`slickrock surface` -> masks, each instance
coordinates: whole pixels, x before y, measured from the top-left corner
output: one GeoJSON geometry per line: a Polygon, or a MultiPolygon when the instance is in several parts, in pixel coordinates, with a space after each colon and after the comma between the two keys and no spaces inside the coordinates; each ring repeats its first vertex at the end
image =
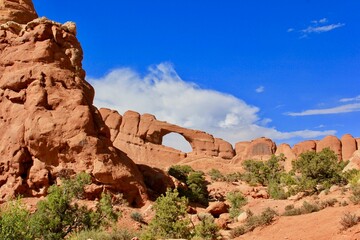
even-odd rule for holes
{"type": "MultiPolygon", "coordinates": [[[[19,193],[25,196],[39,196],[44,195],[48,186],[56,182],[61,175],[70,175],[83,171],[90,173],[95,184],[114,192],[126,192],[126,196],[132,205],[141,205],[146,198],[146,191],[141,174],[135,164],[124,154],[112,145],[109,131],[96,108],[92,105],[94,96],[93,88],[85,80],[85,74],[81,63],[83,56],[81,47],[76,37],[76,28],[73,23],[59,24],[43,18],[36,19],[26,24],[5,22],[14,15],[6,14],[9,5],[11,10],[16,7],[17,1],[1,1],[1,12],[5,17],[1,18],[0,35],[0,169],[0,201],[19,193]]],[[[35,17],[36,13],[31,10],[28,18],[18,18],[15,13],[13,20],[21,22],[35,17]]],[[[32,9],[31,1],[21,1],[20,11],[27,6],[32,9]]]]}

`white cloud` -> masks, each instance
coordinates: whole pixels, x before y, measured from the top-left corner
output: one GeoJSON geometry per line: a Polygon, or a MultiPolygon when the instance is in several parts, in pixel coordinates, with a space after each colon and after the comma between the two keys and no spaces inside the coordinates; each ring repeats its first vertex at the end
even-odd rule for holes
{"type": "MultiPolygon", "coordinates": [[[[301,38],[305,38],[309,35],[315,33],[319,34],[322,33],[328,32],[341,27],[345,26],[345,24],[344,23],[326,24],[329,22],[327,18],[323,18],[319,20],[315,20],[311,21],[311,25],[303,29],[296,31],[301,33],[301,38]]],[[[290,28],[286,31],[289,32],[294,32],[295,30],[295,28],[290,28]]]]}
{"type": "Polygon", "coordinates": [[[343,98],[338,101],[342,102],[347,102],[360,101],[360,95],[357,96],[352,98],[343,98]]]}
{"type": "Polygon", "coordinates": [[[289,28],[288,27],[287,32],[292,32],[296,29],[292,28],[289,28]]]}
{"type": "Polygon", "coordinates": [[[346,25],[342,23],[338,23],[336,24],[332,24],[321,26],[310,26],[305,29],[301,30],[304,34],[317,33],[322,33],[331,31],[337,28],[339,28],[344,26],[346,25]]]}
{"type": "Polygon", "coordinates": [[[149,113],[153,114],[160,120],[165,121],[189,128],[202,130],[224,139],[234,144],[239,141],[250,140],[258,137],[265,136],[275,140],[288,139],[296,137],[305,138],[314,138],[335,133],[335,131],[314,131],[308,130],[289,132],[281,132],[274,128],[264,126],[272,121],[266,118],[262,119],[258,116],[259,108],[246,103],[242,100],[231,95],[212,90],[199,88],[196,84],[182,80],[171,65],[167,63],[161,63],[161,64],[151,67],[145,76],[141,76],[136,72],[129,68],[123,68],[115,70],[103,77],[98,79],[90,78],[89,81],[94,87],[96,92],[94,104],[98,107],[105,107],[118,110],[121,115],[128,110],[134,110],[140,113],[149,113]]]}
{"type": "Polygon", "coordinates": [[[319,109],[313,109],[307,110],[300,112],[294,112],[286,113],[286,115],[293,116],[301,116],[318,115],[337,114],[344,113],[348,113],[353,112],[360,111],[360,103],[354,103],[352,104],[347,104],[331,108],[319,109]]]}
{"type": "Polygon", "coordinates": [[[259,87],[255,89],[256,94],[257,93],[261,93],[265,91],[265,87],[263,86],[259,86],[259,87]]]}

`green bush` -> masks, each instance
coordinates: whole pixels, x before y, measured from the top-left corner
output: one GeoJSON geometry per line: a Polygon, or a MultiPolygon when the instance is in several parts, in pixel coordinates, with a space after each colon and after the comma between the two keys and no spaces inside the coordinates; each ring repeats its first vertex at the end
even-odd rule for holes
{"type": "Polygon", "coordinates": [[[200,217],[200,223],[195,226],[195,235],[194,237],[196,238],[208,240],[213,240],[218,238],[219,236],[219,227],[215,224],[214,219],[211,215],[202,215],[204,216],[200,217]]]}
{"type": "Polygon", "coordinates": [[[46,199],[39,202],[36,211],[32,216],[30,220],[31,231],[35,238],[48,239],[54,240],[59,239],[63,239],[71,233],[89,229],[97,229],[102,226],[106,226],[111,222],[115,221],[118,216],[113,212],[111,202],[110,196],[104,194],[98,204],[96,211],[89,210],[84,206],[79,206],[75,200],[82,195],[84,186],[90,182],[90,175],[83,173],[78,175],[77,175],[75,179],[65,180],[61,186],[52,185],[49,189],[49,193],[46,199]]]}
{"type": "Polygon", "coordinates": [[[141,223],[144,222],[143,215],[142,217],[141,213],[137,212],[132,212],[130,216],[133,220],[141,223]]]}
{"type": "Polygon", "coordinates": [[[276,211],[270,208],[266,208],[260,215],[250,215],[242,226],[235,228],[230,233],[232,238],[234,238],[244,234],[251,231],[260,226],[264,226],[269,225],[273,222],[276,216],[278,215],[276,211]]]}
{"type": "Polygon", "coordinates": [[[294,205],[289,205],[285,207],[285,211],[283,214],[283,216],[293,216],[298,215],[307,214],[319,211],[329,206],[333,206],[334,203],[333,200],[328,201],[330,202],[322,202],[321,204],[315,203],[310,203],[306,201],[304,201],[302,206],[298,208],[295,208],[294,205]]]}
{"type": "Polygon", "coordinates": [[[30,213],[21,205],[20,200],[17,200],[6,203],[8,204],[3,205],[0,211],[0,239],[5,240],[9,240],[18,239],[29,240],[34,238],[29,231],[29,227],[28,223],[30,218],[30,213]]]}
{"type": "Polygon", "coordinates": [[[185,165],[181,166],[179,165],[175,165],[170,168],[168,172],[170,175],[176,178],[186,184],[187,188],[180,188],[178,189],[180,196],[186,196],[191,202],[195,202],[207,206],[209,200],[209,196],[207,188],[207,183],[203,172],[194,170],[189,166],[185,165]]]}
{"type": "Polygon", "coordinates": [[[320,185],[325,188],[330,188],[334,183],[339,185],[344,184],[347,182],[345,178],[342,174],[342,171],[345,166],[345,163],[339,163],[337,157],[334,152],[329,149],[330,148],[326,148],[317,153],[312,151],[306,152],[301,154],[297,160],[293,162],[293,170],[301,175],[300,185],[303,189],[301,190],[313,190],[314,192],[318,191],[316,186],[320,185]]]}
{"type": "Polygon", "coordinates": [[[235,192],[230,192],[226,195],[226,199],[229,201],[230,205],[229,211],[230,217],[234,219],[234,218],[238,217],[241,212],[241,208],[247,203],[247,199],[245,197],[242,193],[238,191],[233,191],[235,192]]]}
{"type": "Polygon", "coordinates": [[[199,171],[195,171],[189,173],[186,183],[188,187],[188,191],[185,192],[185,196],[187,196],[191,202],[196,202],[201,204],[205,206],[207,206],[209,201],[209,196],[207,188],[207,183],[204,176],[204,173],[199,171]]]}
{"type": "Polygon", "coordinates": [[[246,171],[243,175],[243,180],[247,182],[251,185],[256,185],[260,184],[261,185],[266,186],[272,181],[280,182],[281,173],[284,173],[284,169],[281,162],[285,161],[285,157],[283,155],[277,156],[273,155],[268,161],[262,162],[264,161],[249,160],[245,160],[243,164],[244,170],[246,171]]]}
{"type": "Polygon", "coordinates": [[[84,186],[90,182],[90,176],[82,172],[73,179],[63,180],[63,184],[59,186],[54,185],[49,188],[48,195],[45,200],[39,201],[36,212],[31,214],[20,205],[19,201],[11,202],[1,211],[0,220],[0,239],[33,239],[52,240],[63,239],[71,234],[86,230],[96,230],[103,226],[108,226],[117,219],[118,215],[113,212],[111,203],[111,199],[109,195],[103,195],[95,211],[90,210],[83,206],[77,204],[76,200],[82,197],[84,186]]]}
{"type": "Polygon", "coordinates": [[[215,169],[211,169],[208,173],[209,177],[210,175],[211,180],[216,181],[225,181],[225,177],[219,170],[215,169]]]}
{"type": "Polygon", "coordinates": [[[194,171],[190,166],[186,165],[173,165],[175,166],[171,166],[168,171],[169,175],[170,175],[181,181],[185,183],[190,172],[194,172],[194,171]]]}
{"type": "Polygon", "coordinates": [[[156,201],[153,207],[155,211],[155,217],[151,221],[147,229],[142,235],[141,239],[148,239],[171,238],[184,238],[188,239],[191,235],[189,227],[190,221],[188,218],[186,218],[188,202],[185,197],[179,197],[179,193],[175,189],[174,191],[168,190],[165,195],[160,196],[156,201]]]}

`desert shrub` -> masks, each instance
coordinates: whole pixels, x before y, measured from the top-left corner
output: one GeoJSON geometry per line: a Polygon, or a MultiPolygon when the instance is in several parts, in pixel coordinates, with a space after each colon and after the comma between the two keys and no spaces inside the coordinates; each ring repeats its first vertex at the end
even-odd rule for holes
{"type": "Polygon", "coordinates": [[[351,186],[352,194],[349,199],[355,204],[359,204],[360,202],[360,184],[356,184],[356,185],[351,186]]]}
{"type": "Polygon", "coordinates": [[[342,176],[342,171],[345,166],[345,163],[339,163],[337,157],[333,151],[328,148],[326,148],[317,153],[312,151],[306,152],[301,154],[297,160],[293,162],[293,170],[301,175],[300,181],[300,185],[303,189],[301,190],[313,190],[315,193],[317,190],[317,186],[320,185],[325,188],[329,188],[335,184],[341,185],[346,183],[346,179],[342,176]]]}
{"type": "Polygon", "coordinates": [[[189,227],[190,221],[186,217],[186,211],[188,204],[188,200],[184,197],[179,197],[179,194],[177,190],[172,191],[168,190],[165,195],[160,196],[156,201],[153,207],[155,211],[155,217],[151,221],[147,229],[142,235],[141,239],[148,239],[171,238],[189,238],[191,234],[189,227]]]}
{"type": "Polygon", "coordinates": [[[354,226],[360,222],[360,218],[355,214],[350,214],[352,213],[348,212],[344,214],[340,221],[341,225],[342,225],[342,229],[340,230],[345,230],[353,226],[354,226]]]}
{"type": "Polygon", "coordinates": [[[226,195],[226,199],[228,200],[230,204],[229,213],[231,218],[235,218],[241,213],[241,209],[247,202],[247,200],[243,194],[239,191],[233,191],[235,192],[230,192],[226,195]]]}
{"type": "Polygon", "coordinates": [[[6,203],[8,204],[4,205],[0,211],[0,239],[5,240],[22,239],[26,240],[34,238],[29,231],[29,227],[28,222],[30,218],[30,212],[26,210],[24,206],[22,206],[19,199],[6,203]]]}
{"type": "Polygon", "coordinates": [[[187,188],[179,188],[178,191],[181,196],[186,196],[191,202],[195,202],[207,206],[209,200],[209,196],[207,188],[207,183],[203,172],[194,170],[189,166],[185,165],[181,166],[179,165],[175,165],[170,168],[168,172],[170,175],[176,178],[186,184],[187,188]]]}
{"type": "Polygon", "coordinates": [[[247,219],[245,223],[241,226],[233,229],[230,234],[232,238],[234,238],[244,234],[251,231],[260,226],[264,226],[269,225],[273,222],[276,216],[278,215],[276,211],[270,208],[266,208],[260,215],[250,215],[247,219]]]}
{"type": "Polygon", "coordinates": [[[273,155],[268,161],[262,162],[264,161],[249,160],[245,160],[243,164],[244,170],[246,171],[243,175],[243,180],[247,182],[252,185],[260,184],[264,186],[268,185],[270,181],[280,182],[280,177],[284,170],[284,169],[280,162],[285,161],[285,157],[283,155],[277,156],[273,155]]]}
{"type": "Polygon", "coordinates": [[[238,226],[240,227],[236,227],[230,231],[230,235],[231,239],[233,239],[242,235],[246,233],[247,232],[245,227],[243,226],[238,226]]]}
{"type": "Polygon", "coordinates": [[[358,184],[360,180],[360,170],[356,169],[351,169],[346,171],[343,173],[344,179],[345,177],[348,182],[349,183],[353,186],[358,184]]]}
{"type": "Polygon", "coordinates": [[[233,172],[235,173],[230,173],[225,175],[225,181],[228,182],[236,182],[242,180],[243,178],[242,174],[238,172],[233,172]]]}
{"type": "Polygon", "coordinates": [[[332,201],[329,201],[329,203],[323,203],[319,205],[320,204],[314,203],[310,203],[306,201],[304,201],[302,206],[298,208],[295,208],[294,205],[289,205],[285,207],[285,211],[283,214],[283,216],[293,216],[298,215],[307,214],[319,211],[330,205],[332,204],[332,201]]]}
{"type": "Polygon", "coordinates": [[[84,185],[90,182],[90,175],[83,173],[78,175],[77,175],[75,179],[65,180],[61,186],[52,185],[49,189],[49,193],[46,199],[39,202],[36,211],[32,216],[30,220],[31,232],[36,238],[47,239],[63,239],[71,233],[89,229],[97,229],[102,226],[106,226],[111,222],[117,220],[117,214],[114,213],[112,208],[110,196],[104,194],[97,206],[97,211],[88,210],[85,206],[79,206],[75,200],[82,195],[84,185]]]}
{"type": "Polygon", "coordinates": [[[186,165],[174,165],[169,168],[168,172],[170,175],[183,182],[186,182],[187,178],[189,174],[189,173],[194,171],[190,166],[186,165]]]}
{"type": "Polygon", "coordinates": [[[268,186],[267,191],[272,199],[287,199],[289,196],[290,195],[286,192],[285,191],[283,186],[279,183],[275,181],[270,181],[268,186]]]}
{"type": "Polygon", "coordinates": [[[72,240],[90,240],[88,239],[95,240],[130,240],[136,236],[136,233],[133,232],[126,229],[116,229],[118,228],[114,229],[110,232],[102,230],[96,229],[98,230],[85,230],[75,234],[71,235],[69,239],[72,240]]]}
{"type": "Polygon", "coordinates": [[[329,207],[334,207],[337,202],[338,204],[338,200],[334,198],[330,198],[332,199],[327,199],[323,201],[320,202],[320,207],[323,209],[329,207]]]}
{"type": "Polygon", "coordinates": [[[262,162],[264,161],[248,160],[244,161],[243,166],[246,172],[240,176],[242,179],[251,185],[259,185],[268,186],[267,191],[271,198],[276,199],[285,199],[291,195],[297,193],[295,186],[297,182],[294,173],[286,173],[281,162],[285,161],[285,157],[282,155],[277,156],[273,155],[268,161],[262,162]],[[287,191],[284,190],[286,186],[287,191]]]}
{"type": "Polygon", "coordinates": [[[319,205],[315,203],[310,203],[306,201],[304,201],[303,203],[302,210],[303,208],[303,213],[305,214],[310,213],[317,212],[323,209],[319,205]]]}
{"type": "Polygon", "coordinates": [[[209,240],[213,240],[218,238],[219,234],[219,227],[215,224],[214,219],[211,215],[202,215],[200,218],[200,223],[195,226],[195,235],[193,239],[195,238],[209,240]]]}
{"type": "Polygon", "coordinates": [[[130,215],[131,218],[135,221],[142,223],[144,220],[142,215],[140,214],[142,213],[136,212],[132,212],[130,215]]]}
{"type": "Polygon", "coordinates": [[[211,180],[216,181],[225,181],[225,176],[217,169],[211,169],[208,173],[209,177],[210,175],[211,180]]]}
{"type": "Polygon", "coordinates": [[[204,176],[204,173],[199,171],[195,171],[189,173],[186,183],[188,187],[188,191],[185,192],[185,196],[187,196],[191,202],[196,202],[201,204],[207,206],[209,201],[209,196],[207,188],[207,183],[204,176]]]}

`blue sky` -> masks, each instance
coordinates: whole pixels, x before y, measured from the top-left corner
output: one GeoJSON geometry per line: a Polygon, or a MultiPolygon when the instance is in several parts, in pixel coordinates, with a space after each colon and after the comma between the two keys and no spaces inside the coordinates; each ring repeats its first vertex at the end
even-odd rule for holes
{"type": "Polygon", "coordinates": [[[340,137],[347,132],[360,138],[360,2],[356,0],[342,1],[241,1],[189,0],[175,1],[155,0],[151,1],[139,0],[106,1],[95,4],[83,1],[75,1],[33,0],[38,14],[59,22],[73,21],[77,23],[78,33],[85,54],[83,64],[88,79],[96,89],[95,106],[115,108],[121,113],[128,109],[155,114],[159,120],[164,120],[187,127],[204,130],[233,143],[262,136],[270,137],[278,143],[285,142],[292,144],[306,139],[320,139],[329,133],[340,137]]]}

